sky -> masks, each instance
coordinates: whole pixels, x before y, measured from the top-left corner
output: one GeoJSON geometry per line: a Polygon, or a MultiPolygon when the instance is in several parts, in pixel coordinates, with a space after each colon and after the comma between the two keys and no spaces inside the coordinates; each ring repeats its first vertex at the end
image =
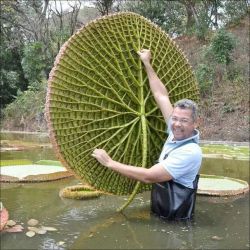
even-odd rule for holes
{"type": "MultiPolygon", "coordinates": [[[[74,3],[77,3],[77,5],[79,1],[77,0],[73,1],[75,0],[50,0],[49,3],[52,7],[52,8],[56,8],[56,7],[60,10],[61,6],[60,8],[60,3],[61,1],[63,11],[70,10],[71,10],[71,9],[70,5],[74,6],[74,3]]],[[[89,0],[81,0],[81,8],[85,7],[86,6],[91,7],[95,6],[93,4],[93,1],[89,0]]]]}

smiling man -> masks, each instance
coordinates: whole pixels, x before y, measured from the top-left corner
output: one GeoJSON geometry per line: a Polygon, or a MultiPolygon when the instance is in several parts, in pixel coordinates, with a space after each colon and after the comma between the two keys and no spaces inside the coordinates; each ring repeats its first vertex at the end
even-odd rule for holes
{"type": "Polygon", "coordinates": [[[109,156],[105,150],[101,149],[95,149],[92,155],[103,165],[127,177],[146,183],[154,183],[151,194],[151,209],[155,214],[168,219],[191,219],[194,213],[195,198],[198,182],[198,175],[201,164],[202,154],[200,147],[198,145],[199,137],[199,133],[197,129],[197,124],[198,112],[196,103],[187,99],[183,99],[175,103],[173,107],[170,101],[167,90],[155,72],[150,62],[151,58],[151,51],[143,48],[138,54],[145,67],[149,81],[150,87],[155,100],[168,126],[168,137],[164,145],[157,164],[149,168],[142,168],[128,165],[115,161],[109,156]]]}

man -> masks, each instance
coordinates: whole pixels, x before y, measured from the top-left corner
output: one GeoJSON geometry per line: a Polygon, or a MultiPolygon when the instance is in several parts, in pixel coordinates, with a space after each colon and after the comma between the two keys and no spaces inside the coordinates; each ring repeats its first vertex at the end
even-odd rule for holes
{"type": "MultiPolygon", "coordinates": [[[[95,149],[92,155],[103,165],[127,177],[146,183],[160,183],[164,182],[168,185],[178,185],[174,189],[182,188],[180,192],[184,193],[180,207],[178,204],[178,211],[174,211],[169,214],[169,208],[165,211],[165,207],[171,206],[176,207],[176,204],[158,204],[159,198],[161,201],[167,197],[166,203],[180,198],[168,197],[175,194],[174,190],[167,194],[168,190],[163,191],[163,197],[158,197],[162,191],[157,190],[157,186],[153,187],[151,202],[154,202],[151,206],[152,210],[159,215],[171,219],[182,219],[191,218],[193,211],[195,199],[195,192],[197,188],[197,176],[200,168],[202,156],[201,150],[197,143],[199,139],[199,133],[197,129],[197,106],[193,101],[186,99],[178,101],[173,108],[169,99],[167,90],[164,85],[158,77],[150,62],[151,58],[150,50],[142,49],[138,54],[145,67],[149,81],[150,87],[156,102],[161,111],[168,126],[168,130],[169,136],[163,147],[158,163],[149,168],[142,168],[128,165],[115,161],[102,149],[95,149]],[[186,195],[185,192],[192,190],[190,194],[186,195]]],[[[173,186],[164,188],[171,189],[173,186]]]]}

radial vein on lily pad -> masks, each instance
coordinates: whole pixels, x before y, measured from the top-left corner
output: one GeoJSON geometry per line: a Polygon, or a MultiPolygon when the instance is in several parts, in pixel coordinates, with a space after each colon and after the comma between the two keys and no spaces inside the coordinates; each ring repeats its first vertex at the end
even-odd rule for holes
{"type": "Polygon", "coordinates": [[[186,58],[180,50],[164,31],[145,18],[137,14],[128,12],[122,12],[94,20],[81,29],[68,40],[61,49],[56,59],[55,64],[50,74],[46,104],[46,114],[52,143],[61,162],[77,176],[98,190],[121,195],[131,195],[126,204],[121,207],[120,211],[126,207],[137,193],[150,189],[151,185],[143,184],[123,176],[100,165],[91,155],[94,148],[104,148],[113,159],[131,165],[148,168],[153,165],[159,154],[166,137],[166,125],[150,91],[146,73],[137,53],[140,48],[149,48],[152,53],[152,64],[163,83],[167,86],[171,101],[174,102],[182,98],[189,98],[197,101],[199,92],[195,78],[186,58]]]}

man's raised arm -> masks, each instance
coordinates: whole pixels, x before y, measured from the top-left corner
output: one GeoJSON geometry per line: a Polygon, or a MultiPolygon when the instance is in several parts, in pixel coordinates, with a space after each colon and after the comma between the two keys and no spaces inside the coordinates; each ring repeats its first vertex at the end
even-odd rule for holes
{"type": "Polygon", "coordinates": [[[137,52],[139,56],[145,67],[146,72],[149,80],[149,84],[155,100],[162,113],[165,120],[167,122],[172,114],[173,108],[168,96],[168,92],[166,88],[157,75],[152,66],[150,62],[151,57],[151,53],[150,50],[145,49],[141,49],[143,50],[137,52]]]}

